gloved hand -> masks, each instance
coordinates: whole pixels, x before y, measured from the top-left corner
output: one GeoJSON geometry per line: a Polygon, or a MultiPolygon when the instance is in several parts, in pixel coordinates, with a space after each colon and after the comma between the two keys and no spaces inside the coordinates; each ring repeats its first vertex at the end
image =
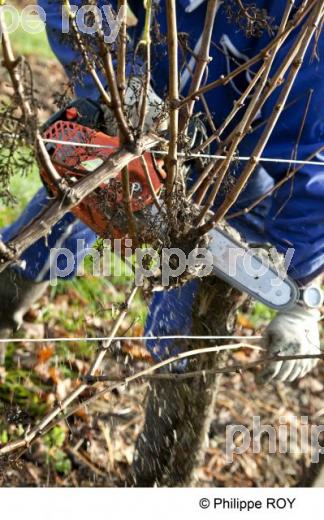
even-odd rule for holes
{"type": "MultiPolygon", "coordinates": [[[[265,337],[264,341],[268,356],[283,355],[311,355],[320,353],[320,342],[318,322],[320,318],[320,311],[317,309],[307,308],[296,304],[292,309],[279,312],[267,328],[265,332],[265,337]]],[[[260,374],[258,378],[259,382],[267,382],[273,379],[290,382],[305,375],[316,366],[318,359],[301,359],[299,360],[283,361],[271,363],[266,366],[260,374]]]]}
{"type": "MultiPolygon", "coordinates": [[[[146,115],[144,123],[144,133],[151,129],[162,131],[166,130],[168,126],[168,119],[163,101],[154,91],[151,86],[148,88],[147,99],[146,115]]],[[[141,95],[143,90],[143,83],[139,78],[132,76],[128,81],[124,101],[126,114],[133,127],[136,128],[139,122],[139,116],[141,95]]],[[[108,134],[114,136],[118,134],[118,126],[112,110],[105,105],[102,105],[108,134]]]]}

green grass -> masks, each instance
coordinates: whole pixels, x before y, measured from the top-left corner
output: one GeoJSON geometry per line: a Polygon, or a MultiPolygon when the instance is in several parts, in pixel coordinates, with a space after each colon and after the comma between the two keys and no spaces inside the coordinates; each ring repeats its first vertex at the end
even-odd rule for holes
{"type": "Polygon", "coordinates": [[[40,20],[40,27],[42,27],[42,31],[36,34],[27,33],[20,24],[17,30],[10,34],[10,38],[13,45],[14,50],[16,54],[31,55],[36,55],[42,58],[51,60],[56,59],[54,54],[48,42],[45,27],[45,26],[40,20]]]}
{"type": "Polygon", "coordinates": [[[6,206],[0,197],[0,228],[8,225],[18,216],[42,185],[39,175],[39,171],[36,163],[31,169],[28,175],[22,175],[19,171],[11,177],[9,187],[10,191],[16,200],[16,204],[6,206]]]}
{"type": "Polygon", "coordinates": [[[269,322],[273,319],[276,314],[276,311],[270,308],[259,302],[255,302],[252,309],[250,319],[253,325],[257,327],[264,324],[269,322]]]}
{"type": "MultiPolygon", "coordinates": [[[[0,227],[6,226],[15,219],[40,187],[41,184],[36,163],[27,176],[22,176],[19,171],[11,178],[10,185],[10,191],[17,197],[18,204],[6,208],[0,198],[0,227]]],[[[52,51],[48,42],[44,23],[39,21],[40,27],[42,27],[42,32],[35,34],[27,33],[20,24],[17,30],[9,35],[14,49],[15,54],[22,54],[27,56],[32,55],[40,57],[49,60],[56,60],[55,56],[52,51]]],[[[2,149],[0,153],[6,153],[2,149]]],[[[9,17],[7,14],[7,19],[9,23],[9,17]]]]}

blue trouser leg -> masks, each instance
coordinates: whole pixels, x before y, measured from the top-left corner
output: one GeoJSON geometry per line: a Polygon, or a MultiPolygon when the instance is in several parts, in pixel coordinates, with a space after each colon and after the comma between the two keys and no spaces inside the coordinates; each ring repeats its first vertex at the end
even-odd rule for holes
{"type": "MultiPolygon", "coordinates": [[[[58,248],[65,249],[69,252],[69,257],[73,259],[69,273],[64,276],[65,279],[70,279],[74,277],[76,273],[77,267],[84,257],[87,249],[93,244],[96,239],[95,233],[78,219],[70,212],[55,224],[46,238],[41,238],[25,250],[21,257],[21,260],[19,269],[25,278],[39,282],[49,280],[51,271],[51,248],[58,248]]],[[[12,239],[15,235],[35,218],[47,205],[49,201],[45,188],[41,188],[15,222],[0,231],[0,235],[3,241],[7,242],[12,239]]],[[[59,256],[55,255],[55,260],[58,272],[62,272],[66,269],[67,256],[63,254],[59,256]]]]}
{"type": "MultiPolygon", "coordinates": [[[[185,284],[184,286],[166,291],[156,292],[153,294],[145,327],[145,336],[155,336],[190,335],[192,327],[192,308],[199,284],[199,280],[194,280],[185,284]]],[[[158,339],[146,340],[146,346],[155,360],[160,360],[169,357],[179,352],[174,339],[158,339]]],[[[178,362],[176,367],[180,368],[178,362]]]]}

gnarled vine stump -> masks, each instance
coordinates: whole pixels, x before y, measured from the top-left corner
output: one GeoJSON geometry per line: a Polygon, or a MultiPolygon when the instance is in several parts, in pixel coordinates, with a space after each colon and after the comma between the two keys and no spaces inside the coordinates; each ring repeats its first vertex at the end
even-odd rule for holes
{"type": "MultiPolygon", "coordinates": [[[[172,380],[160,380],[153,382],[149,391],[146,410],[146,417],[143,432],[139,437],[137,443],[132,476],[135,486],[191,486],[194,482],[194,470],[201,462],[208,433],[220,376],[208,375],[204,377],[198,377],[181,382],[172,380]]],[[[214,277],[209,277],[202,281],[193,307],[193,335],[225,335],[233,333],[235,321],[235,311],[247,298],[224,282],[214,277]]],[[[189,360],[186,370],[202,370],[215,368],[228,357],[225,352],[200,355],[189,360]]],[[[225,340],[213,341],[194,341],[188,348],[201,348],[217,344],[224,344],[225,340]]]]}

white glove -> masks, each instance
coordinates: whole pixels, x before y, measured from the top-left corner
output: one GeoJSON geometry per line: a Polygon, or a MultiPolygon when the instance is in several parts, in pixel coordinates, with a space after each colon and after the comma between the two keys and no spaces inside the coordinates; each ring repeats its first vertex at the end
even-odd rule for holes
{"type": "MultiPolygon", "coordinates": [[[[297,355],[311,355],[321,353],[318,322],[320,318],[320,314],[319,310],[300,306],[297,303],[292,309],[279,312],[267,328],[265,332],[265,337],[264,342],[269,356],[282,355],[282,356],[297,355]]],[[[318,359],[301,359],[297,360],[283,361],[271,363],[264,368],[259,377],[260,382],[266,382],[274,379],[291,382],[297,378],[302,377],[316,366],[318,359]]]]}
{"type": "MultiPolygon", "coordinates": [[[[168,118],[165,112],[165,106],[162,100],[154,91],[151,87],[148,87],[146,114],[144,124],[144,132],[154,129],[156,130],[163,131],[167,129],[168,125],[168,118]]],[[[128,80],[128,84],[125,93],[124,102],[126,114],[133,127],[136,128],[139,122],[139,116],[141,96],[144,87],[142,81],[138,78],[133,76],[128,80]]],[[[118,126],[112,110],[105,105],[102,105],[108,134],[114,136],[118,134],[118,126]]]]}

